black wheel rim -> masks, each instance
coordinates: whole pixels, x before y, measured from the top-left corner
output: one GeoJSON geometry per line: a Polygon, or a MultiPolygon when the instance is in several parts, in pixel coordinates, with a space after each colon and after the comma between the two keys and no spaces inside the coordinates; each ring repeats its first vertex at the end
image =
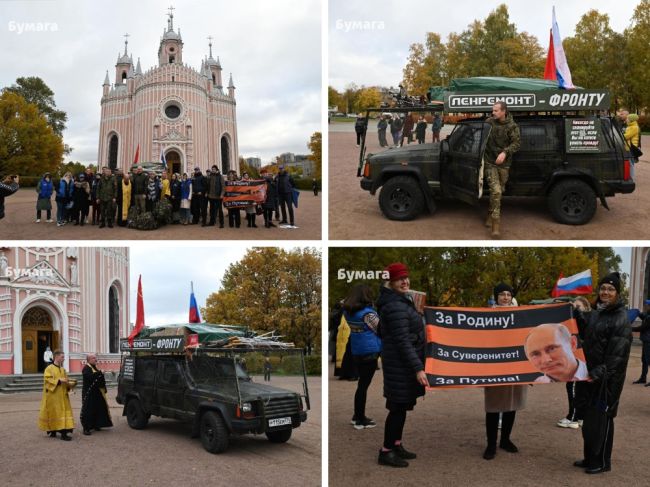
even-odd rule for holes
{"type": "Polygon", "coordinates": [[[393,211],[402,213],[410,210],[412,203],[412,195],[405,189],[400,187],[393,190],[389,197],[390,202],[389,206],[393,211]]]}
{"type": "Polygon", "coordinates": [[[581,194],[577,192],[572,192],[564,195],[561,201],[561,208],[563,213],[568,216],[573,217],[579,216],[583,214],[587,205],[587,201],[585,197],[581,194]]]}
{"type": "Polygon", "coordinates": [[[203,428],[203,434],[205,439],[210,443],[213,441],[215,435],[214,430],[211,425],[208,421],[204,421],[203,428]]]}

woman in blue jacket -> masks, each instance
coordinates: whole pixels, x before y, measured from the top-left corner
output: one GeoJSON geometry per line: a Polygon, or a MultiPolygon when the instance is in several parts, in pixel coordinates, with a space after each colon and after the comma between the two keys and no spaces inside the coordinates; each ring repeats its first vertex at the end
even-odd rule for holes
{"type": "Polygon", "coordinates": [[[47,220],[48,224],[52,222],[51,215],[52,206],[51,201],[51,197],[54,191],[54,187],[50,173],[45,173],[44,175],[37,185],[36,190],[38,194],[37,205],[37,216],[36,221],[38,224],[41,220],[41,212],[46,211],[47,220]]]}
{"type": "Polygon", "coordinates": [[[354,415],[352,419],[352,423],[355,429],[373,428],[377,424],[370,418],[366,417],[365,411],[367,391],[377,368],[377,363],[382,347],[381,340],[378,335],[379,317],[372,305],[373,301],[370,288],[366,285],[361,284],[353,287],[343,305],[344,315],[351,331],[350,338],[352,356],[358,369],[359,378],[354,400],[354,415]]]}

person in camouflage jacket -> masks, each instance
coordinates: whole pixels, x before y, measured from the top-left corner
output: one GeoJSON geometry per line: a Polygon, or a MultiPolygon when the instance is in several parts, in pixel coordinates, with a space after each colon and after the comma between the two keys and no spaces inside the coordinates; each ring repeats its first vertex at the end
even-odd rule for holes
{"type": "Polygon", "coordinates": [[[104,166],[102,175],[97,188],[97,201],[100,205],[100,224],[99,228],[104,228],[107,224],[109,228],[113,228],[113,222],[115,214],[115,206],[117,194],[117,186],[116,181],[109,168],[104,166]]]}
{"type": "Polygon", "coordinates": [[[490,193],[488,217],[486,223],[486,227],[491,227],[491,238],[500,238],[500,216],[501,198],[507,182],[513,155],[520,149],[520,133],[517,125],[508,111],[506,103],[501,101],[494,104],[492,112],[493,117],[488,120],[491,128],[486,145],[484,159],[486,163],[485,168],[490,193]]]}

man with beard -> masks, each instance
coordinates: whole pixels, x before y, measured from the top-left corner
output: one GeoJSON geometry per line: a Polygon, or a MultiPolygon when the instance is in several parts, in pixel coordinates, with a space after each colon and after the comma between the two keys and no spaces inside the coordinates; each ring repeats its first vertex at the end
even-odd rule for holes
{"type": "Polygon", "coordinates": [[[113,426],[106,398],[106,387],[105,378],[103,372],[97,368],[97,359],[95,354],[88,354],[86,359],[87,363],[82,370],[83,379],[82,398],[81,420],[84,435],[91,435],[91,429],[98,431],[103,427],[111,427],[113,426]]]}

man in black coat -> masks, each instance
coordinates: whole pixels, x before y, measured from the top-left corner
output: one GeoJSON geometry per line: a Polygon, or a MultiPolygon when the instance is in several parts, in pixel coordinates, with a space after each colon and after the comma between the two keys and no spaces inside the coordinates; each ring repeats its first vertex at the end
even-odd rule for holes
{"type": "Polygon", "coordinates": [[[16,174],[15,176],[7,176],[0,184],[0,219],[4,218],[5,214],[5,197],[9,196],[15,193],[19,188],[19,178],[16,174]]]}
{"type": "Polygon", "coordinates": [[[293,179],[283,166],[279,166],[279,173],[277,179],[277,187],[279,203],[282,215],[282,220],[279,224],[289,224],[293,227],[295,222],[293,208],[293,190],[295,186],[293,179]],[[287,210],[284,206],[288,207],[289,219],[289,223],[287,220],[287,210]]]}
{"type": "Polygon", "coordinates": [[[408,467],[407,459],[416,459],[416,454],[405,450],[402,444],[402,437],[407,411],[413,410],[417,398],[424,395],[424,386],[429,383],[424,370],[424,361],[425,339],[423,317],[417,312],[409,294],[410,284],[407,266],[401,263],[392,263],[386,269],[389,275],[389,281],[381,288],[377,306],[380,318],[380,334],[383,343],[382,364],[384,379],[384,395],[388,412],[385,425],[384,442],[378,458],[378,464],[396,467],[408,467]]]}
{"type": "Polygon", "coordinates": [[[218,217],[220,229],[224,227],[224,216],[222,203],[225,192],[225,178],[220,172],[218,166],[213,165],[209,176],[207,179],[208,184],[207,191],[207,196],[209,203],[209,216],[210,214],[209,226],[214,226],[218,217]]]}
{"type": "Polygon", "coordinates": [[[103,372],[97,368],[97,359],[95,354],[89,354],[87,357],[87,363],[82,370],[83,381],[82,396],[81,420],[84,435],[91,435],[91,429],[98,431],[103,427],[111,427],[113,426],[106,398],[106,387],[105,378],[103,372]]]}
{"type": "Polygon", "coordinates": [[[200,167],[194,167],[194,175],[192,179],[192,191],[191,212],[193,217],[192,224],[198,224],[200,219],[203,227],[207,225],[207,208],[204,202],[207,189],[207,179],[202,173],[200,167]]]}
{"type": "Polygon", "coordinates": [[[584,337],[583,345],[590,381],[580,388],[580,400],[585,406],[584,420],[583,424],[584,458],[573,463],[577,467],[585,468],[586,473],[593,474],[611,471],[611,456],[613,444],[614,423],[624,383],[631,345],[632,335],[625,307],[620,298],[620,275],[616,272],[607,275],[600,280],[596,308],[587,315],[576,311],[576,318],[580,331],[580,335],[584,337]]]}

